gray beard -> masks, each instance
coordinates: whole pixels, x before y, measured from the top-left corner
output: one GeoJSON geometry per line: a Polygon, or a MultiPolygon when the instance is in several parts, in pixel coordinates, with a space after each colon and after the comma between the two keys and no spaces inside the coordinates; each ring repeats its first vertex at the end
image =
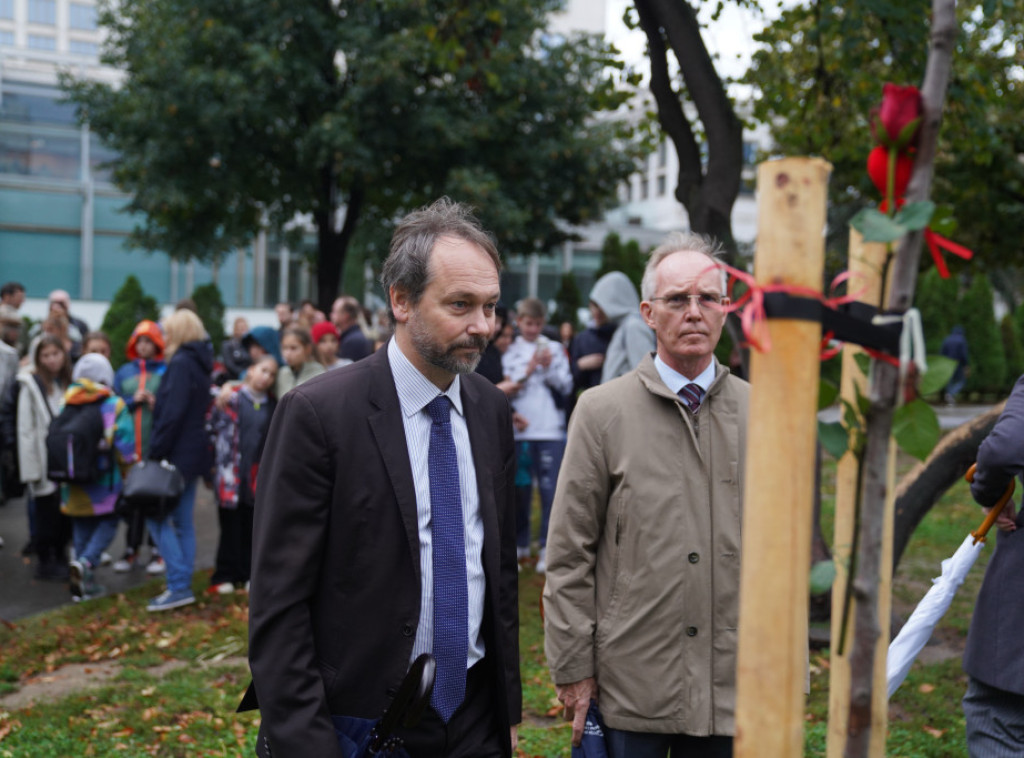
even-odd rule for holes
{"type": "Polygon", "coordinates": [[[480,361],[488,343],[486,337],[469,337],[450,347],[446,348],[437,343],[427,331],[420,329],[417,319],[409,321],[409,334],[414,348],[426,362],[451,374],[468,374],[474,372],[480,361]],[[467,347],[477,350],[475,356],[468,358],[460,358],[455,351],[467,347]]]}

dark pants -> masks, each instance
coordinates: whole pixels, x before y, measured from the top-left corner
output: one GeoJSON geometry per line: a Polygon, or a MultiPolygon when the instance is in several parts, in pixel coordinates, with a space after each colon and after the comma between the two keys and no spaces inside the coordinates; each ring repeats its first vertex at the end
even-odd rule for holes
{"type": "MultiPolygon", "coordinates": [[[[133,508],[125,518],[127,526],[126,540],[126,551],[134,555],[138,555],[143,539],[146,533],[145,526],[145,516],[142,508],[133,508]]],[[[148,543],[150,547],[156,547],[151,536],[149,536],[148,543]]]]}
{"type": "Polygon", "coordinates": [[[966,723],[966,740],[969,755],[973,758],[1017,758],[1024,754],[1024,696],[989,686],[970,676],[967,691],[962,702],[966,723]]]}
{"type": "Polygon", "coordinates": [[[472,667],[467,673],[466,695],[462,705],[458,708],[447,725],[443,723],[432,707],[427,708],[417,727],[399,732],[405,743],[404,747],[412,758],[499,758],[503,755],[502,745],[510,736],[498,734],[498,720],[494,714],[495,700],[493,690],[494,677],[490,670],[489,662],[485,659],[472,667]]]}
{"type": "Polygon", "coordinates": [[[672,758],[731,758],[733,751],[733,738],[724,736],[699,737],[681,734],[664,734],[629,732],[605,727],[605,738],[610,758],[667,758],[670,754],[672,758]]]}
{"type": "Polygon", "coordinates": [[[36,544],[37,552],[40,564],[46,564],[62,562],[66,560],[66,551],[71,533],[70,520],[60,510],[60,489],[49,495],[35,497],[36,544]]]}
{"type": "Polygon", "coordinates": [[[253,520],[254,510],[252,506],[240,503],[236,508],[218,508],[220,535],[216,559],[216,566],[211,579],[212,585],[228,582],[244,584],[249,581],[251,569],[253,520]]]}

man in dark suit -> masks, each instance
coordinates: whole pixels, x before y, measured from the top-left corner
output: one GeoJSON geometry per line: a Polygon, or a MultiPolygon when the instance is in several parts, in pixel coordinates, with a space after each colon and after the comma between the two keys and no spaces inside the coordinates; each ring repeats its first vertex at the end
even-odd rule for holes
{"type": "Polygon", "coordinates": [[[491,333],[499,290],[499,259],[493,241],[466,209],[444,198],[406,217],[396,230],[381,276],[395,326],[395,338],[369,358],[310,380],[284,395],[275,413],[260,470],[255,515],[250,614],[250,662],[262,717],[257,753],[266,756],[341,756],[336,729],[347,718],[377,719],[390,703],[412,660],[425,651],[436,656],[437,675],[429,709],[417,726],[400,733],[412,758],[512,756],[521,713],[514,502],[514,449],[509,406],[502,393],[473,371],[491,333]]]}

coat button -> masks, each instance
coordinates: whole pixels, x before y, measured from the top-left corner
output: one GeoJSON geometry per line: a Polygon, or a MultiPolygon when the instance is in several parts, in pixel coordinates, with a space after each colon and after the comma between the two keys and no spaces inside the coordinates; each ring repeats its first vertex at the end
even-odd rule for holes
{"type": "Polygon", "coordinates": [[[695,564],[699,562],[700,558],[698,553],[692,552],[688,555],[688,559],[691,564],[695,564]]]}
{"type": "Polygon", "coordinates": [[[687,636],[692,637],[696,636],[698,632],[697,627],[693,626],[689,626],[686,630],[687,636]]]}
{"type": "Polygon", "coordinates": [[[413,626],[410,624],[405,624],[402,628],[402,634],[405,636],[412,636],[414,632],[413,626]]]}

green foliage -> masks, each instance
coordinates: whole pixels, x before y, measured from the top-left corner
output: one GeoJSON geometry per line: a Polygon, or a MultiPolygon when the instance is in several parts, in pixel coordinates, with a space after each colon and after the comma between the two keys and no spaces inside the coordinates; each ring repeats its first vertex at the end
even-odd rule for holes
{"type": "Polygon", "coordinates": [[[915,306],[920,311],[925,333],[926,349],[927,354],[938,354],[943,341],[955,324],[958,310],[959,288],[957,278],[942,278],[936,269],[932,268],[919,277],[915,294],[915,306]]]}
{"type": "MultiPolygon", "coordinates": [[[[868,120],[879,103],[883,83],[921,84],[928,48],[930,1],[912,0],[897,3],[844,0],[827,4],[805,0],[782,10],[777,19],[754,38],[761,45],[744,80],[755,88],[753,118],[770,127],[776,152],[785,155],[821,155],[834,166],[830,180],[830,223],[848,217],[851,210],[877,205],[881,199],[867,176],[865,164],[872,141],[868,120]]],[[[959,228],[954,239],[974,251],[981,266],[1019,264],[1024,256],[1024,166],[1017,158],[1024,135],[1024,87],[1020,87],[1017,51],[1024,48],[1024,18],[1017,3],[993,3],[983,0],[957,3],[958,30],[936,161],[932,200],[971,222],[959,228]]],[[[832,223],[828,249],[846,249],[846,224],[832,223]]],[[[955,257],[947,258],[951,271],[962,271],[968,264],[955,257]]]]}
{"type": "Polygon", "coordinates": [[[865,242],[895,242],[909,232],[923,229],[928,223],[936,207],[930,202],[917,202],[908,204],[891,217],[874,208],[864,208],[851,219],[850,225],[861,233],[865,242]]]}
{"type": "Polygon", "coordinates": [[[596,274],[596,279],[613,271],[620,271],[626,274],[639,292],[643,273],[647,260],[647,254],[642,251],[638,242],[631,239],[624,243],[616,232],[612,232],[607,235],[602,245],[601,254],[601,265],[596,274]]]}
{"type": "Polygon", "coordinates": [[[562,276],[559,288],[555,295],[556,308],[549,319],[549,323],[557,326],[566,321],[570,322],[576,331],[579,327],[577,312],[582,304],[582,296],[575,278],[571,272],[567,272],[562,276]]]}
{"type": "Polygon", "coordinates": [[[927,371],[920,378],[918,384],[918,390],[921,396],[928,396],[939,392],[946,386],[953,375],[957,366],[957,361],[940,355],[927,355],[927,371]]]}
{"type": "Polygon", "coordinates": [[[923,400],[918,398],[897,408],[894,412],[892,427],[892,435],[900,449],[920,460],[925,460],[939,440],[941,431],[936,412],[923,400]]]}
{"type": "Polygon", "coordinates": [[[593,35],[558,36],[542,34],[561,0],[479,0],[424,3],[329,3],[318,0],[228,0],[216,4],[184,0],[125,0],[103,8],[99,21],[107,35],[102,60],[128,74],[117,86],[65,77],[61,82],[92,128],[120,156],[113,174],[118,186],[133,195],[128,208],[143,215],[129,242],[178,257],[208,259],[246,243],[264,226],[294,248],[302,231],[292,224],[298,214],[308,214],[318,231],[317,270],[322,305],[336,294],[351,240],[364,225],[389,230],[399,216],[444,194],[477,207],[482,221],[510,251],[547,251],[567,239],[566,226],[592,221],[614,202],[618,185],[635,171],[646,148],[634,140],[634,125],[598,116],[624,105],[637,82],[608,43],[593,35]],[[335,229],[335,212],[345,207],[345,229],[335,229]]]}
{"type": "Polygon", "coordinates": [[[1019,377],[1024,375],[1024,347],[1021,342],[1021,336],[1014,315],[1006,314],[1000,323],[1000,330],[1006,363],[1006,370],[1005,389],[1009,390],[1019,377]]]}
{"type": "Polygon", "coordinates": [[[221,344],[225,337],[224,321],[225,313],[225,308],[220,291],[216,284],[211,282],[207,284],[196,287],[191,296],[196,306],[199,315],[213,344],[215,354],[219,353],[221,344]]]}
{"type": "Polygon", "coordinates": [[[1002,342],[994,315],[992,289],[987,277],[981,274],[974,277],[970,286],[960,301],[960,322],[963,326],[968,345],[969,362],[966,392],[1002,393],[1005,385],[1006,365],[1002,342]]]}
{"type": "Polygon", "coordinates": [[[159,310],[157,302],[152,296],[145,294],[139,281],[134,275],[129,275],[114,295],[104,318],[101,328],[109,337],[112,345],[111,363],[115,369],[126,361],[125,349],[132,332],[139,321],[147,320],[159,321],[159,310]]]}

